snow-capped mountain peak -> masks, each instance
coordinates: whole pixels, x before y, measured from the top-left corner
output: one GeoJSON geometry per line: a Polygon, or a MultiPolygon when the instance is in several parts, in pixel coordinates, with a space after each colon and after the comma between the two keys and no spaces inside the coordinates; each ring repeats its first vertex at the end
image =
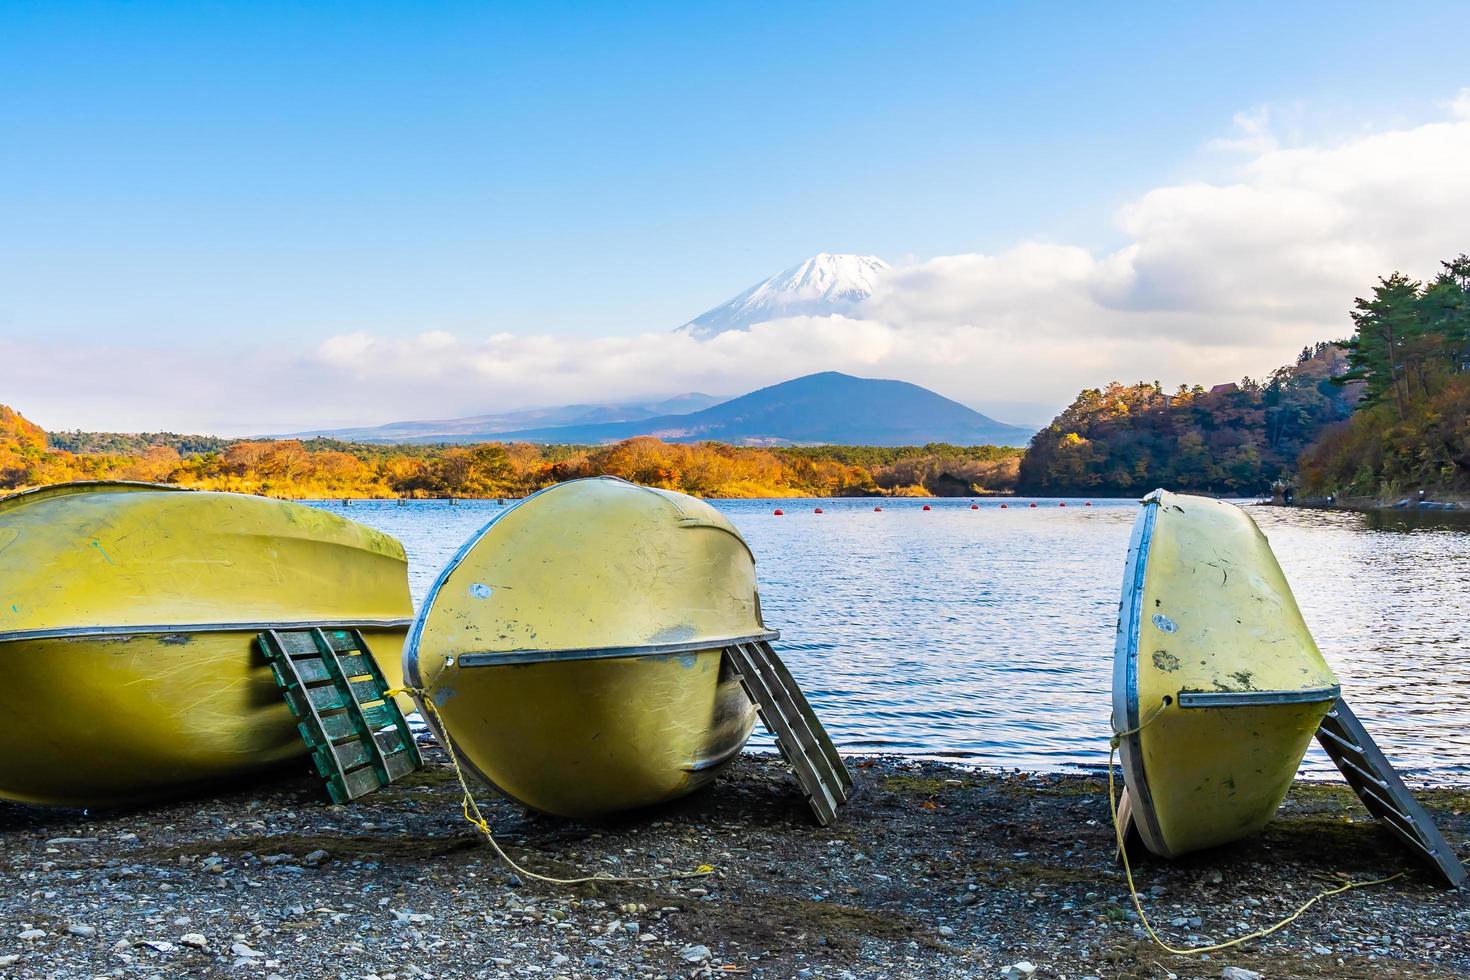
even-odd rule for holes
{"type": "Polygon", "coordinates": [[[700,339],[705,339],[730,330],[743,330],[757,323],[790,316],[846,314],[873,295],[881,278],[891,267],[875,256],[820,253],[746,290],[732,299],[706,312],[678,329],[700,339]]]}

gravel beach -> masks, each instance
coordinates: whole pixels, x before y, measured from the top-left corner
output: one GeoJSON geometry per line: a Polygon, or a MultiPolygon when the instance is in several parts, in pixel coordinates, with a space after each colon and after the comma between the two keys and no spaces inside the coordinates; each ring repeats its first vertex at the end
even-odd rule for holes
{"type": "MultiPolygon", "coordinates": [[[[1171,864],[1143,860],[1136,874],[1151,918],[1175,945],[1221,941],[1271,924],[1324,887],[1410,871],[1398,881],[1325,899],[1280,934],[1207,957],[1169,955],[1142,938],[1121,869],[1113,863],[1105,778],[1094,775],[999,773],[896,758],[849,758],[857,793],[836,826],[818,829],[785,766],[774,756],[746,755],[710,788],[673,806],[611,825],[587,826],[526,812],[484,790],[479,798],[502,843],[530,869],[548,874],[665,872],[714,865],[707,877],[638,884],[550,885],[514,876],[461,816],[459,786],[442,754],[429,749],[427,769],[351,806],[330,805],[319,782],[298,766],[245,786],[143,810],[86,814],[0,804],[0,975],[8,977],[545,977],[1130,977],[1399,977],[1470,975],[1470,896],[1441,888],[1380,830],[1344,787],[1300,783],[1269,830],[1250,842],[1171,864]]],[[[1463,857],[1470,848],[1470,791],[1438,788],[1419,794],[1463,857]]]]}

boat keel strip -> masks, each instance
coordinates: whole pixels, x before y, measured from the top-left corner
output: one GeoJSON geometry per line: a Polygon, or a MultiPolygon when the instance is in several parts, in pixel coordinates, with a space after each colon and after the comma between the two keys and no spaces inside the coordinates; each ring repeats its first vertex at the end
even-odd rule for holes
{"type": "MultiPolygon", "coordinates": [[[[700,640],[624,647],[465,653],[453,661],[462,668],[499,667],[556,662],[672,656],[719,648],[738,674],[742,686],[793,772],[820,825],[827,826],[835,821],[839,807],[847,801],[853,783],[839,753],[797,683],[769,643],[780,636],[778,631],[770,631],[716,641],[700,640]]],[[[701,769],[722,763],[723,758],[701,769]]]]}
{"type": "Polygon", "coordinates": [[[1311,704],[1337,701],[1340,696],[1340,686],[1334,685],[1328,687],[1279,691],[1221,691],[1217,692],[1179,691],[1177,697],[1178,706],[1182,709],[1255,707],[1291,704],[1311,704]]]}
{"type": "Polygon", "coordinates": [[[554,650],[518,650],[503,652],[475,652],[461,655],[454,661],[461,667],[508,666],[552,662],[616,659],[676,655],[725,648],[733,644],[769,642],[780,637],[779,631],[766,631],[761,633],[724,640],[699,640],[619,647],[554,650]]]}

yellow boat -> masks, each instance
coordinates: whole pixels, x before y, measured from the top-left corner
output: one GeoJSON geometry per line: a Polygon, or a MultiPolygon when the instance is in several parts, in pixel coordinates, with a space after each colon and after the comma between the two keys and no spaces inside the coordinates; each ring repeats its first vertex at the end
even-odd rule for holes
{"type": "Polygon", "coordinates": [[[1291,785],[1309,743],[1339,693],[1338,682],[1312,638],[1267,540],[1244,509],[1221,501],[1158,491],[1146,497],[1134,527],[1122,590],[1113,679],[1114,726],[1122,732],[1121,759],[1132,820],[1148,850],[1167,858],[1230,842],[1257,832],[1272,818],[1291,785]]]}
{"type": "Polygon", "coordinates": [[[394,684],[399,680],[398,660],[412,613],[403,547],[389,536],[308,506],[237,494],[197,492],[147,484],[94,482],[57,485],[0,498],[0,716],[0,798],[27,803],[75,806],[110,806],[167,796],[302,755],[307,751],[254,637],[265,628],[360,628],[394,684]]]}
{"type": "Polygon", "coordinates": [[[464,767],[503,794],[534,809],[584,820],[667,801],[696,790],[739,753],[753,728],[756,712],[722,650],[732,643],[774,638],[762,623],[751,551],[734,526],[712,506],[683,494],[646,488],[612,478],[593,478],[554,485],[506,509],[472,538],[446,568],[421,607],[404,650],[404,675],[435,708],[424,714],[464,767]]]}

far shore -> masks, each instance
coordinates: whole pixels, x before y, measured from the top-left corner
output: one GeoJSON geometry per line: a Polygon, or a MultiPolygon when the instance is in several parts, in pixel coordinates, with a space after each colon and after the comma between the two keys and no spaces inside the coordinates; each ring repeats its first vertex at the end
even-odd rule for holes
{"type": "Polygon", "coordinates": [[[1470,496],[1456,493],[1428,492],[1421,501],[1417,491],[1405,494],[1384,496],[1311,497],[1307,498],[1299,497],[1287,506],[1309,509],[1353,511],[1367,513],[1385,512],[1411,514],[1470,514],[1470,496]]]}

